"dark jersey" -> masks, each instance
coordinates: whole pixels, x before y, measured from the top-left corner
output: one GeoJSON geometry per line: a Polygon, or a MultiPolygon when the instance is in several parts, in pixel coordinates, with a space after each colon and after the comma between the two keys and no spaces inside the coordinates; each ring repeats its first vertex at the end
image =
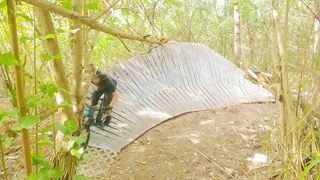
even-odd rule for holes
{"type": "MultiPolygon", "coordinates": [[[[100,98],[104,93],[108,96],[107,98],[111,101],[111,96],[113,92],[115,92],[117,85],[117,81],[111,77],[112,76],[107,75],[103,82],[102,82],[92,94],[91,99],[91,106],[96,106],[100,98]]],[[[110,102],[107,102],[108,105],[110,102]]]]}

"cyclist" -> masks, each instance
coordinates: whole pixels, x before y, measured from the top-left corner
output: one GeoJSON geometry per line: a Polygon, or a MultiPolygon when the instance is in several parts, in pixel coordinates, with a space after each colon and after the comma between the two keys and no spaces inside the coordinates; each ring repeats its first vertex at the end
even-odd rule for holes
{"type": "MultiPolygon", "coordinates": [[[[106,111],[106,117],[103,123],[103,124],[107,126],[110,123],[112,110],[113,106],[117,100],[118,98],[118,94],[116,89],[117,85],[117,81],[109,75],[105,74],[103,74],[99,71],[95,72],[95,76],[91,82],[93,84],[97,87],[94,91],[91,96],[91,104],[85,109],[84,114],[87,117],[91,117],[93,112],[93,107],[96,106],[101,96],[104,94],[105,96],[103,100],[105,105],[106,111]]],[[[101,126],[102,124],[101,120],[97,122],[97,125],[101,126]]]]}

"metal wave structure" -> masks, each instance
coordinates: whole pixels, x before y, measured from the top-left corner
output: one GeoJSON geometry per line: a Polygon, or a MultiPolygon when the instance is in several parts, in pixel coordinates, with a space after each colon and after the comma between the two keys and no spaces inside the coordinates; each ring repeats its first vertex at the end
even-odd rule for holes
{"type": "Polygon", "coordinates": [[[110,124],[102,129],[94,126],[91,127],[91,134],[89,146],[118,152],[123,148],[145,132],[158,124],[178,115],[189,112],[212,109],[236,105],[242,103],[269,102],[274,100],[273,96],[270,92],[258,85],[252,83],[245,78],[244,74],[241,70],[205,45],[190,43],[183,43],[171,42],[153,49],[147,53],[138,55],[122,63],[115,65],[113,68],[106,72],[118,81],[119,99],[113,109],[112,119],[110,124]]]}

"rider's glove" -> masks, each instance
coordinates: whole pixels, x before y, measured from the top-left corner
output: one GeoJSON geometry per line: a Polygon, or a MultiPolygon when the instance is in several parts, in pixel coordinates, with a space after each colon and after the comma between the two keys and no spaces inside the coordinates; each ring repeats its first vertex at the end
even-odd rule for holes
{"type": "Polygon", "coordinates": [[[84,112],[84,116],[89,117],[93,116],[92,115],[92,109],[93,108],[89,107],[85,109],[84,112]]]}

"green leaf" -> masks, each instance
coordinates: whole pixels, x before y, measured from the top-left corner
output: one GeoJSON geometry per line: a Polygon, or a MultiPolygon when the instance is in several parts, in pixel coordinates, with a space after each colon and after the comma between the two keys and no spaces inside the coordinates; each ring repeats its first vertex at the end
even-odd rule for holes
{"type": "Polygon", "coordinates": [[[89,1],[86,5],[87,9],[92,10],[97,10],[98,6],[98,3],[96,2],[91,2],[89,1]]]}
{"type": "Polygon", "coordinates": [[[19,131],[23,129],[20,123],[17,123],[11,126],[11,130],[15,131],[19,131]]]}
{"type": "Polygon", "coordinates": [[[20,17],[28,21],[32,21],[32,19],[27,15],[23,13],[16,13],[16,17],[20,18],[18,17],[20,17]]]}
{"type": "Polygon", "coordinates": [[[48,34],[44,36],[41,36],[40,39],[44,41],[44,40],[48,40],[53,39],[56,37],[55,34],[48,34]]]}
{"type": "Polygon", "coordinates": [[[89,134],[86,133],[84,133],[79,136],[75,136],[71,137],[71,140],[73,140],[79,145],[81,145],[83,143],[87,140],[87,135],[89,134]]]}
{"type": "Polygon", "coordinates": [[[312,160],[309,164],[303,171],[300,175],[299,178],[299,180],[304,180],[307,175],[309,174],[310,170],[318,164],[320,163],[320,157],[315,158],[317,159],[312,160]]]}
{"type": "Polygon", "coordinates": [[[62,6],[67,9],[71,9],[69,10],[73,9],[73,4],[71,0],[63,0],[62,2],[62,6]]]}
{"type": "Polygon", "coordinates": [[[76,142],[75,140],[69,140],[67,145],[67,149],[70,150],[73,148],[76,142]]]}
{"type": "Polygon", "coordinates": [[[11,109],[4,111],[0,111],[0,122],[1,122],[8,119],[14,118],[18,118],[18,114],[17,109],[11,109]]]}
{"type": "Polygon", "coordinates": [[[21,36],[19,39],[19,41],[24,42],[30,40],[32,40],[32,38],[25,36],[21,36]]]}
{"type": "Polygon", "coordinates": [[[50,170],[51,172],[50,167],[44,167],[42,168],[41,168],[37,174],[38,174],[38,179],[43,180],[50,180],[51,176],[50,178],[50,170]]]}
{"type": "Polygon", "coordinates": [[[0,55],[0,65],[8,66],[12,65],[16,65],[18,62],[13,56],[11,52],[6,52],[1,54],[0,55]]]}
{"type": "Polygon", "coordinates": [[[41,167],[51,167],[51,162],[47,160],[42,157],[38,156],[32,156],[32,163],[35,165],[39,165],[41,167]]]}
{"type": "Polygon", "coordinates": [[[84,152],[84,150],[82,147],[78,149],[71,149],[70,153],[72,153],[70,154],[78,158],[79,159],[80,159],[84,152]]]}
{"type": "Polygon", "coordinates": [[[45,53],[41,53],[40,56],[43,60],[49,61],[51,58],[51,56],[45,53]]]}
{"type": "Polygon", "coordinates": [[[59,179],[62,174],[62,172],[60,168],[57,167],[53,168],[50,172],[50,176],[54,179],[59,179]]]}
{"type": "Polygon", "coordinates": [[[7,148],[11,146],[13,143],[14,145],[14,138],[12,137],[4,136],[2,139],[3,143],[2,141],[4,147],[7,148]]]}
{"type": "Polygon", "coordinates": [[[32,115],[27,115],[29,116],[25,116],[21,118],[20,123],[22,128],[29,129],[31,128],[39,122],[40,122],[40,118],[38,116],[32,115]]]}
{"type": "Polygon", "coordinates": [[[43,60],[47,61],[56,60],[60,60],[61,58],[61,54],[57,54],[53,56],[51,56],[45,53],[41,53],[40,55],[43,60]]]}
{"type": "Polygon", "coordinates": [[[77,128],[77,124],[76,121],[72,120],[66,120],[62,126],[62,124],[58,122],[57,124],[56,122],[56,128],[60,131],[65,135],[70,135],[77,130],[78,126],[77,128]]]}
{"type": "Polygon", "coordinates": [[[29,96],[26,100],[26,107],[31,108],[39,107],[44,105],[48,103],[50,101],[46,98],[42,97],[39,95],[33,95],[29,96]]]}
{"type": "Polygon", "coordinates": [[[51,97],[55,94],[54,93],[58,92],[58,90],[57,86],[50,82],[47,83],[39,85],[39,89],[42,90],[40,91],[46,94],[50,97],[51,97]]]}
{"type": "Polygon", "coordinates": [[[41,137],[38,141],[37,144],[43,146],[52,146],[52,143],[50,138],[46,136],[41,137]]]}
{"type": "Polygon", "coordinates": [[[58,103],[57,108],[62,108],[70,106],[71,105],[67,102],[63,102],[59,104],[58,103]]]}
{"type": "Polygon", "coordinates": [[[50,124],[46,126],[39,129],[38,130],[39,133],[44,133],[48,132],[52,129],[52,125],[50,124]]]}
{"type": "Polygon", "coordinates": [[[83,175],[73,175],[73,176],[72,180],[87,180],[88,178],[83,175]]]}
{"type": "Polygon", "coordinates": [[[6,6],[6,0],[1,0],[0,3],[0,9],[7,7],[6,6]]]}

